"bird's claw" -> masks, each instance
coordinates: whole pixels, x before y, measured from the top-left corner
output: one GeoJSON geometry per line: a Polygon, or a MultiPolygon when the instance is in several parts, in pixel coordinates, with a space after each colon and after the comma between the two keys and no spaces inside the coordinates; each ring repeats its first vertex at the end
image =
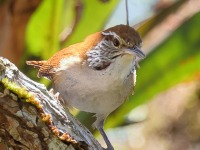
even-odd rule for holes
{"type": "Polygon", "coordinates": [[[59,97],[60,93],[58,92],[57,91],[54,95],[54,89],[52,87],[49,91],[53,96],[56,100],[59,100],[59,97]]]}

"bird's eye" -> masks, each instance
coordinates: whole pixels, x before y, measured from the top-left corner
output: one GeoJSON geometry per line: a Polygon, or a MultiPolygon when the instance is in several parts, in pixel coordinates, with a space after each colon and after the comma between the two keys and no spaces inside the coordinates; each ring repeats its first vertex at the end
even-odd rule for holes
{"type": "Polygon", "coordinates": [[[120,44],[119,40],[115,38],[113,41],[113,45],[116,47],[119,47],[120,45],[120,44]]]}

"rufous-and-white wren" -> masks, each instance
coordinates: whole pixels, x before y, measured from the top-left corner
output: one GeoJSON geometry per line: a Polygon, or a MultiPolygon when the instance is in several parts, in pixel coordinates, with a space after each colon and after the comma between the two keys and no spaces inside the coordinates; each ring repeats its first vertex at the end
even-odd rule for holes
{"type": "Polygon", "coordinates": [[[135,66],[137,62],[135,58],[144,58],[145,54],[140,50],[142,41],[137,31],[129,26],[127,25],[117,25],[106,30],[89,35],[83,42],[72,45],[59,51],[49,59],[46,61],[27,61],[27,64],[39,68],[38,77],[46,77],[53,81],[54,89],[61,94],[60,95],[65,102],[67,106],[72,106],[82,111],[90,112],[96,114],[96,120],[93,125],[99,130],[107,145],[107,149],[112,150],[114,149],[107,137],[103,129],[104,123],[108,115],[121,105],[133,91],[133,87],[136,81],[136,73],[135,66]]]}

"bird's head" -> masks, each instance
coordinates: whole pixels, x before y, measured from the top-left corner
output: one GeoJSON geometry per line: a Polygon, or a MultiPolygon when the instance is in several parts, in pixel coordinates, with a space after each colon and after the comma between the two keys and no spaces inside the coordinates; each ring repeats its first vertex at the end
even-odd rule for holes
{"type": "Polygon", "coordinates": [[[141,38],[138,32],[133,28],[127,25],[118,25],[113,27],[112,27],[101,32],[101,33],[103,37],[102,39],[92,50],[88,51],[87,55],[88,57],[87,61],[89,65],[90,66],[98,70],[100,70],[104,69],[111,64],[111,62],[117,58],[118,57],[124,55],[133,55],[135,59],[137,57],[138,57],[142,59],[146,56],[145,55],[140,48],[141,48],[142,42],[141,38]]]}

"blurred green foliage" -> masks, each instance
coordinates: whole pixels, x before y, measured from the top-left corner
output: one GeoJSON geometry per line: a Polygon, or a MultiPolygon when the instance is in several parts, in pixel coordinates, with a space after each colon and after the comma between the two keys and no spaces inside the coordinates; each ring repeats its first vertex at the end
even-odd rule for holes
{"type": "Polygon", "coordinates": [[[104,3],[99,0],[84,0],[79,4],[74,4],[77,2],[73,0],[57,0],[59,1],[44,0],[39,7],[32,16],[27,28],[26,37],[26,41],[27,57],[32,56],[38,57],[41,59],[47,59],[54,54],[54,53],[62,48],[60,43],[59,36],[62,31],[66,28],[70,29],[73,23],[76,13],[75,5],[82,5],[80,9],[82,9],[80,20],[79,20],[75,29],[70,36],[70,38],[65,42],[64,46],[70,45],[75,43],[80,42],[88,35],[95,32],[102,30],[106,22],[109,18],[113,10],[117,6],[118,0],[108,2],[104,3]]]}
{"type": "MultiPolygon", "coordinates": [[[[64,2],[63,0],[53,1],[44,0],[40,5],[39,7],[32,16],[27,27],[26,37],[26,41],[27,51],[30,55],[33,55],[42,59],[46,59],[49,57],[59,49],[59,40],[58,36],[61,31],[61,27],[62,11],[64,2]]],[[[66,9],[70,11],[71,13],[70,9],[66,9]]],[[[70,22],[69,20],[68,23],[70,22]]]]}

